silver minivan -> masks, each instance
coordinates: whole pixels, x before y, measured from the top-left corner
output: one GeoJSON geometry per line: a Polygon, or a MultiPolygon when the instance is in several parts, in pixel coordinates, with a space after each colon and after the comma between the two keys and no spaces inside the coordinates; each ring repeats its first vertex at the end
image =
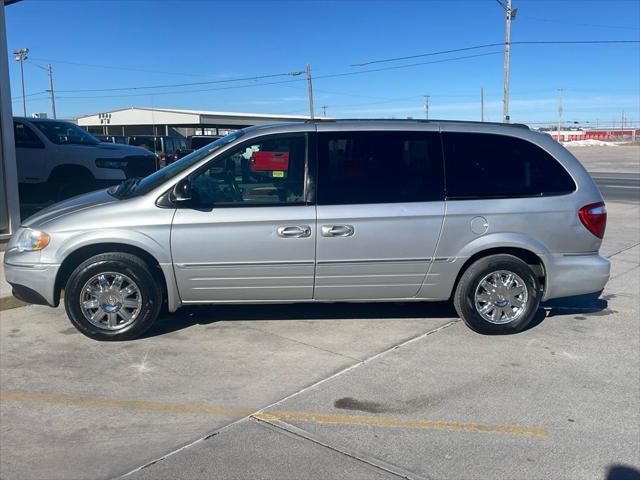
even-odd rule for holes
{"type": "Polygon", "coordinates": [[[58,306],[62,290],[69,320],[84,334],[98,340],[132,339],[143,334],[156,320],[164,304],[170,313],[187,304],[245,303],[417,301],[452,301],[459,315],[476,332],[495,334],[518,332],[532,322],[542,300],[602,291],[609,277],[610,263],[598,254],[606,224],[606,211],[600,192],[581,163],[548,135],[532,131],[527,126],[468,122],[401,120],[327,120],[246,128],[213,142],[147,177],[74,198],[52,206],[26,220],[7,245],[4,268],[15,296],[28,302],[58,306]]]}

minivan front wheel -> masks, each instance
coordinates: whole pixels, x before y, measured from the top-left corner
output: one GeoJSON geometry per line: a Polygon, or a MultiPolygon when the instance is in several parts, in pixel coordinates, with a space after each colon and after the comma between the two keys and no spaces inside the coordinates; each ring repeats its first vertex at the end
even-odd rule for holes
{"type": "Polygon", "coordinates": [[[65,306],[67,314],[74,326],[84,335],[97,340],[126,340],[136,338],[146,331],[157,319],[162,303],[162,290],[154,278],[146,263],[134,255],[123,253],[107,253],[91,257],[76,268],[70,275],[65,290],[65,306]]]}
{"type": "Polygon", "coordinates": [[[470,328],[480,333],[491,334],[515,333],[524,329],[532,322],[539,308],[541,292],[539,281],[533,269],[526,263],[514,255],[500,254],[482,258],[473,263],[463,274],[454,293],[454,305],[458,314],[470,328]]]}

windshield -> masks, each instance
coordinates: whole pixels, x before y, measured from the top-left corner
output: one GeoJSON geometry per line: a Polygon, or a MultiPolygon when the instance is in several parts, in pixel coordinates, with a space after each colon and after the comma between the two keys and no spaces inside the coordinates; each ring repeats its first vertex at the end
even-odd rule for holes
{"type": "Polygon", "coordinates": [[[96,138],[81,128],[71,123],[63,122],[56,122],[49,121],[45,122],[32,122],[52,143],[60,145],[65,144],[96,145],[100,143],[96,138]]]}
{"type": "Polygon", "coordinates": [[[122,198],[145,194],[146,193],[161,185],[168,180],[186,170],[217,150],[234,141],[245,133],[241,129],[231,134],[219,139],[214,142],[209,144],[204,147],[189,154],[177,161],[140,180],[132,181],[133,179],[128,180],[117,186],[109,189],[109,193],[118,198],[122,198]]]}

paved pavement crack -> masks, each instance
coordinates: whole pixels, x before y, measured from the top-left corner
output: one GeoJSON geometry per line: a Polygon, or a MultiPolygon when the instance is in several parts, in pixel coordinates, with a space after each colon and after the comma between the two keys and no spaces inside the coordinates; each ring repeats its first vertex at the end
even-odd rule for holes
{"type": "Polygon", "coordinates": [[[255,412],[244,416],[226,425],[216,429],[193,441],[144,464],[113,478],[117,480],[127,477],[153,464],[166,459],[181,451],[208,439],[230,428],[235,425],[262,413],[266,410],[282,403],[292,398],[361,366],[366,364],[395,350],[420,340],[428,336],[436,333],[460,322],[460,319],[456,319],[397,344],[341,370],[325,378],[315,382],[264,407],[255,412]]]}
{"type": "Polygon", "coordinates": [[[322,351],[335,355],[350,359],[359,362],[363,360],[361,359],[340,353],[336,352],[294,339],[290,337],[285,336],[258,328],[253,327],[243,324],[241,324],[242,327],[277,337],[286,340],[290,341],[313,348],[322,351]]]}
{"type": "Polygon", "coordinates": [[[640,265],[636,265],[636,266],[630,269],[613,276],[608,280],[611,281],[627,274],[634,271],[639,268],[640,268],[640,265]]]}
{"type": "Polygon", "coordinates": [[[640,242],[639,242],[627,247],[626,247],[606,257],[607,258],[611,259],[613,257],[619,254],[629,250],[639,245],[640,245],[640,242]]]}
{"type": "Polygon", "coordinates": [[[370,456],[363,453],[332,445],[321,439],[317,436],[303,429],[301,429],[281,420],[269,420],[252,415],[251,419],[259,423],[277,430],[283,431],[295,437],[303,439],[330,450],[370,466],[376,469],[381,470],[397,477],[409,480],[420,480],[425,478],[413,472],[410,472],[400,467],[370,456]]]}

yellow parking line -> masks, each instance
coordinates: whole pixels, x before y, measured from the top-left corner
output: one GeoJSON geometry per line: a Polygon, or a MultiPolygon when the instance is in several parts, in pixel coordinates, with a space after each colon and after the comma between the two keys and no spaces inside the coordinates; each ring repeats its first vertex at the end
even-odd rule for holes
{"type": "Polygon", "coordinates": [[[3,311],[16,308],[22,307],[28,305],[28,304],[19,300],[12,296],[7,297],[0,297],[0,311],[3,311]]]}
{"type": "Polygon", "coordinates": [[[268,411],[253,416],[266,421],[273,420],[283,420],[309,422],[321,424],[357,425],[396,428],[419,429],[498,433],[512,435],[540,437],[548,437],[549,433],[547,429],[512,425],[498,425],[474,423],[442,422],[417,419],[402,419],[389,417],[348,415],[313,413],[300,412],[268,411]]]}
{"type": "Polygon", "coordinates": [[[188,413],[218,415],[237,415],[246,416],[256,411],[258,409],[223,407],[193,404],[179,404],[162,402],[127,400],[119,400],[103,398],[80,397],[64,395],[48,394],[35,394],[31,393],[2,391],[0,394],[0,401],[10,400],[23,402],[44,403],[86,407],[116,408],[132,410],[140,410],[155,411],[177,413],[188,413]]]}
{"type": "MultiPolygon", "coordinates": [[[[259,420],[270,421],[285,420],[320,424],[353,425],[394,428],[496,433],[509,435],[538,437],[545,438],[549,436],[549,431],[543,428],[512,425],[499,425],[474,423],[443,422],[418,419],[404,419],[380,416],[367,416],[291,411],[269,411],[252,415],[259,420]]],[[[174,403],[82,397],[64,395],[32,393],[9,391],[1,391],[0,396],[0,401],[13,401],[65,405],[69,406],[111,408],[176,413],[245,416],[251,415],[257,409],[213,406],[193,404],[178,404],[174,403]]]]}

